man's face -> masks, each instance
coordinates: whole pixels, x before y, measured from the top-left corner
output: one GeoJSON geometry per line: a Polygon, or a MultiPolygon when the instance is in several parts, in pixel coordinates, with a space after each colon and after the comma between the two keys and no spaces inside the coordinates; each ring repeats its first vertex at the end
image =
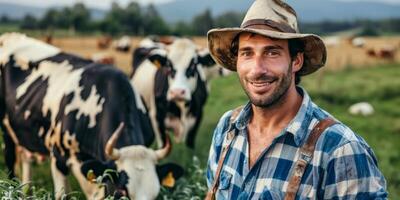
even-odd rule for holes
{"type": "Polygon", "coordinates": [[[294,73],[300,68],[293,69],[292,64],[292,60],[289,53],[288,44],[288,40],[280,40],[272,39],[255,34],[245,33],[240,35],[239,40],[237,66],[237,70],[241,84],[250,100],[253,105],[260,107],[268,107],[275,105],[283,100],[290,86],[294,86],[294,73]]]}

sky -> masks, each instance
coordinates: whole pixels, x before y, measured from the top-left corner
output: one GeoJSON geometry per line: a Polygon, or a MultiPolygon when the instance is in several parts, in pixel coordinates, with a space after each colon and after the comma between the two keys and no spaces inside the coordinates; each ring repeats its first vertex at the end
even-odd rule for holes
{"type": "MultiPolygon", "coordinates": [[[[126,5],[129,2],[133,0],[0,0],[0,2],[14,3],[18,4],[34,6],[39,7],[63,6],[67,5],[71,5],[77,2],[83,2],[89,7],[108,9],[113,1],[117,2],[122,6],[126,5]]],[[[400,0],[337,0],[340,1],[360,1],[381,2],[385,2],[387,3],[400,5],[400,0]]],[[[174,0],[135,0],[135,1],[145,5],[149,3],[151,3],[155,4],[168,2],[172,1],[176,1],[174,0]]]]}

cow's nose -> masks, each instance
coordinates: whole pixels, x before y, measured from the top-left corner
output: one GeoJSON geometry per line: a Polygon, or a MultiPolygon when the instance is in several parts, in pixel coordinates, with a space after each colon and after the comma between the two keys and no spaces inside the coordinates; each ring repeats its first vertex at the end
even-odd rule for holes
{"type": "Polygon", "coordinates": [[[169,100],[185,100],[186,91],[183,89],[172,89],[174,90],[170,90],[169,93],[169,100]]]}

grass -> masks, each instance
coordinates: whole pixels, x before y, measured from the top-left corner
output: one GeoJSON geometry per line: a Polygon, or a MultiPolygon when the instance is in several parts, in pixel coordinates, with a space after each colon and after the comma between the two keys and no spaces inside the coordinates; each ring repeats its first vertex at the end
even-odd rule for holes
{"type": "MultiPolygon", "coordinates": [[[[374,151],[378,159],[379,166],[387,181],[390,199],[400,199],[400,103],[400,64],[387,64],[373,67],[355,69],[349,66],[345,71],[317,73],[303,78],[301,85],[308,91],[313,101],[350,127],[367,141],[374,151]],[[372,104],[375,110],[374,115],[366,117],[350,115],[347,110],[350,105],[362,101],[366,101],[372,104]]],[[[228,110],[246,103],[247,99],[243,92],[235,74],[227,77],[216,79],[211,82],[211,92],[204,113],[204,117],[196,139],[196,147],[193,151],[180,144],[175,144],[173,151],[166,162],[177,162],[184,166],[187,171],[184,178],[178,180],[175,189],[162,188],[159,199],[203,199],[206,190],[204,176],[208,153],[214,128],[222,114],[228,110]]],[[[52,190],[50,173],[47,162],[45,165],[35,166],[33,185],[38,185],[50,191],[52,190]]],[[[0,162],[1,169],[5,168],[2,156],[0,162]]],[[[75,181],[71,188],[80,190],[75,181]]],[[[7,176],[0,174],[1,179],[7,176]]]]}

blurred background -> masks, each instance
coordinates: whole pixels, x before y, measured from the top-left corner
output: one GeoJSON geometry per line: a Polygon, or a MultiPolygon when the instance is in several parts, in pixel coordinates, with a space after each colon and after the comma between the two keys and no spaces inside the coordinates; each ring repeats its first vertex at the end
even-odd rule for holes
{"type": "MultiPolygon", "coordinates": [[[[286,0],[297,12],[301,33],[316,33],[322,36],[328,49],[328,58],[326,66],[313,75],[303,78],[301,85],[307,89],[315,102],[349,126],[369,143],[378,158],[379,166],[386,178],[389,191],[390,199],[400,199],[400,48],[400,0],[286,0]],[[350,113],[349,108],[353,105],[361,102],[369,104],[373,109],[372,113],[350,113]]],[[[192,38],[200,46],[207,47],[206,32],[212,28],[240,26],[245,12],[253,1],[247,0],[141,0],[134,1],[124,0],[115,1],[107,0],[46,0],[0,0],[0,34],[7,32],[21,32],[40,39],[58,47],[67,52],[90,58],[105,55],[112,58],[112,63],[128,74],[131,72],[132,52],[143,38],[150,35],[172,35],[192,38]],[[126,52],[116,51],[113,45],[123,36],[127,36],[132,47],[126,52]],[[100,41],[107,41],[103,46],[100,41]]],[[[211,91],[204,111],[205,115],[196,138],[196,147],[193,151],[182,144],[175,144],[173,151],[168,160],[180,163],[188,172],[175,189],[162,189],[159,199],[202,199],[206,189],[204,171],[213,130],[222,114],[227,110],[246,103],[247,99],[243,92],[235,74],[211,80],[211,91]]],[[[52,187],[48,163],[35,165],[33,185],[51,191],[52,187]]],[[[6,169],[1,155],[0,160],[0,170],[6,169]]],[[[0,178],[8,177],[3,170],[0,178]]],[[[77,183],[72,187],[79,192],[77,183]]]]}

